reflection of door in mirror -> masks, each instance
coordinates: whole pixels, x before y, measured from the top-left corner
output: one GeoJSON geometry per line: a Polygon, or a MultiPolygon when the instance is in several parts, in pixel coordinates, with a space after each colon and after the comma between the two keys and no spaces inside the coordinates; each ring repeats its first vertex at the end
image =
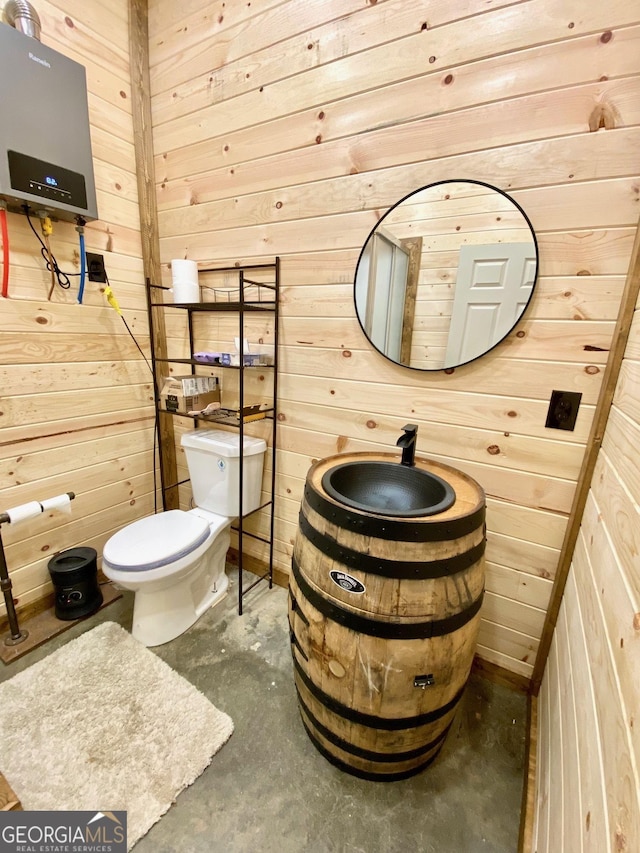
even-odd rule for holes
{"type": "Polygon", "coordinates": [[[522,313],[530,298],[534,282],[536,266],[536,256],[531,241],[514,243],[461,246],[460,251],[453,306],[444,366],[454,366],[471,360],[490,349],[495,342],[506,336],[522,313]]]}
{"type": "Polygon", "coordinates": [[[355,286],[356,305],[359,316],[364,318],[364,330],[374,346],[394,360],[400,361],[403,347],[403,329],[411,327],[413,317],[408,324],[404,317],[407,298],[407,279],[409,267],[409,254],[394,236],[380,228],[368,243],[363,253],[358,269],[355,286]]]}

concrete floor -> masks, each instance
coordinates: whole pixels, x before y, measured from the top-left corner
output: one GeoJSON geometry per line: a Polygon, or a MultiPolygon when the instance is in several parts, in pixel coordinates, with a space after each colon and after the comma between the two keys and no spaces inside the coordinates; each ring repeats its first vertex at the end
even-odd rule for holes
{"type": "MultiPolygon", "coordinates": [[[[308,739],[298,713],[293,680],[286,613],[286,591],[261,585],[245,598],[245,615],[236,616],[237,576],[231,572],[230,595],[180,638],[154,651],[234,719],[235,733],[196,782],[182,793],[167,814],[135,846],[136,853],[392,853],[516,853],[524,766],[526,697],[473,675],[445,744],[437,760],[421,774],[407,780],[390,783],[366,782],[337,770],[319,754],[308,739]]],[[[123,598],[18,661],[0,670],[1,682],[102,621],[116,621],[130,629],[132,598],[127,592],[123,598]]]]}

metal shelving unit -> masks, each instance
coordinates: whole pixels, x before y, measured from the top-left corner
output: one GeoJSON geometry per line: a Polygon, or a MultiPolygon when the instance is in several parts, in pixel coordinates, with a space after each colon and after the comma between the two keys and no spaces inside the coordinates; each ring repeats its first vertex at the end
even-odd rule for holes
{"type": "MultiPolygon", "coordinates": [[[[238,533],[238,614],[243,615],[243,597],[263,580],[268,580],[269,588],[273,586],[273,553],[275,510],[275,468],[277,445],[277,403],[280,260],[277,256],[273,263],[227,267],[211,267],[199,269],[199,274],[223,274],[228,278],[237,276],[237,288],[206,288],[211,300],[194,303],[178,303],[159,301],[158,297],[170,289],[147,281],[147,304],[151,342],[151,352],[154,381],[156,415],[192,418],[197,427],[200,421],[213,425],[217,424],[235,427],[239,430],[240,446],[244,445],[245,423],[251,422],[240,416],[245,409],[245,372],[250,371],[273,371],[272,388],[272,405],[260,411],[272,422],[271,441],[267,444],[271,454],[271,487],[269,500],[252,512],[238,517],[238,524],[232,528],[238,533]],[[194,354],[194,318],[201,314],[215,312],[237,313],[238,317],[238,331],[240,344],[239,365],[208,363],[192,358],[157,357],[158,333],[154,323],[154,310],[159,308],[185,312],[188,324],[189,352],[194,354]],[[197,366],[223,371],[238,371],[238,411],[226,410],[224,415],[206,417],[168,412],[160,407],[160,391],[157,380],[159,367],[163,363],[189,365],[193,375],[197,366]],[[273,357],[272,364],[246,365],[244,347],[246,314],[268,313],[273,319],[273,357]],[[243,542],[245,536],[261,541],[269,546],[268,570],[244,588],[243,575],[243,542]],[[269,508],[269,538],[245,530],[245,519],[257,512],[269,508]],[[237,300],[228,299],[231,292],[239,294],[237,300]],[[266,276],[270,281],[255,280],[266,276]]],[[[160,465],[161,487],[164,509],[166,493],[189,480],[168,483],[163,464],[162,446],[160,446],[160,465]]],[[[240,465],[239,502],[242,507],[244,465],[240,465]]],[[[163,440],[158,428],[159,443],[163,440]]]]}

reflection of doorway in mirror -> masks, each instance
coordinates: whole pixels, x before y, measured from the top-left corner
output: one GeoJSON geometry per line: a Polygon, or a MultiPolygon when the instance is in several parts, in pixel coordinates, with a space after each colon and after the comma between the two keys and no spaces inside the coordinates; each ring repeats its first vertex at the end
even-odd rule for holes
{"type": "Polygon", "coordinates": [[[536,267],[536,256],[529,241],[517,243],[465,246],[461,247],[450,328],[444,363],[444,367],[465,363],[485,352],[506,336],[521,315],[530,298],[534,282],[536,267]]]}
{"type": "Polygon", "coordinates": [[[409,265],[409,254],[403,247],[400,242],[380,228],[368,243],[362,255],[358,269],[355,290],[357,311],[360,317],[364,318],[364,328],[368,337],[375,347],[393,360],[400,361],[403,344],[404,311],[407,298],[407,280],[409,265]]]}

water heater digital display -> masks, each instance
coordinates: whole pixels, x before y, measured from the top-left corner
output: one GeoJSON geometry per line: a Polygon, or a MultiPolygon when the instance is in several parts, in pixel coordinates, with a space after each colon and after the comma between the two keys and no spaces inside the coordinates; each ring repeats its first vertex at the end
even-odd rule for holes
{"type": "Polygon", "coordinates": [[[51,48],[5,24],[0,23],[0,197],[6,201],[9,210],[21,212],[26,204],[31,211],[46,210],[54,217],[73,221],[79,217],[89,220],[98,218],[92,156],[85,70],[83,66],[51,48]]]}
{"type": "Polygon", "coordinates": [[[58,166],[50,164],[14,151],[8,151],[9,172],[12,189],[38,195],[44,199],[55,202],[59,201],[76,207],[87,208],[86,184],[83,175],[58,166]]]}

